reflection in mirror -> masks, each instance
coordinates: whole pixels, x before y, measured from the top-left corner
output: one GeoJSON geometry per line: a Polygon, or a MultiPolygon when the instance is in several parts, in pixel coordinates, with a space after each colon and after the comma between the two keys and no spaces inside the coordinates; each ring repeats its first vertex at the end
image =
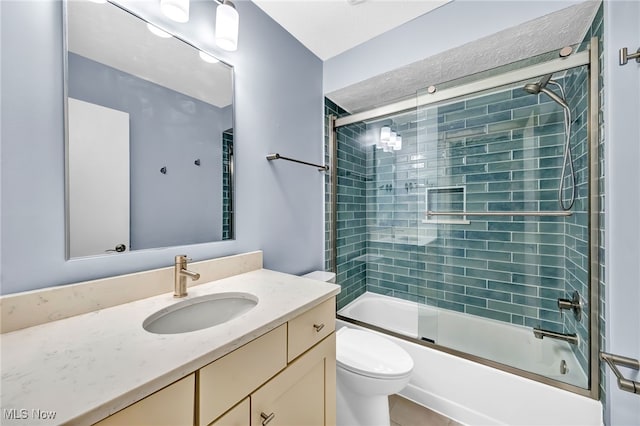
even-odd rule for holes
{"type": "Polygon", "coordinates": [[[100,4],[84,1],[70,1],[66,3],[67,18],[66,85],[67,99],[67,237],[69,258],[144,249],[218,241],[233,238],[233,69],[202,51],[111,3],[100,4]]]}

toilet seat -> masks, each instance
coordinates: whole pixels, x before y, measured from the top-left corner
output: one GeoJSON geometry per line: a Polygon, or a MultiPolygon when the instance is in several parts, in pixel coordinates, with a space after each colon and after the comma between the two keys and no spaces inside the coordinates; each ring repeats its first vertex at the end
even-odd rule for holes
{"type": "Polygon", "coordinates": [[[370,332],[344,327],[337,331],[336,356],[338,366],[354,373],[373,378],[384,379],[392,379],[407,376],[413,370],[414,364],[413,360],[407,352],[395,343],[389,340],[370,332]]]}

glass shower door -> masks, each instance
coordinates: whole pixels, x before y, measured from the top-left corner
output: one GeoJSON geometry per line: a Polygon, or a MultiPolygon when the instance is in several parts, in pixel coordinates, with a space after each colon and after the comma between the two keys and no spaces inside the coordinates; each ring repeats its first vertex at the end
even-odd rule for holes
{"type": "Polygon", "coordinates": [[[424,264],[424,277],[419,286],[426,298],[424,307],[420,307],[419,335],[454,351],[482,358],[581,387],[588,387],[588,319],[584,309],[578,318],[571,309],[559,310],[558,303],[570,309],[575,292],[583,308],[586,303],[588,291],[588,203],[587,72],[583,66],[552,77],[559,87],[548,86],[552,93],[526,91],[524,85],[537,83],[545,76],[437,103],[428,103],[432,90],[417,93],[417,142],[416,163],[421,164],[418,183],[422,188],[422,217],[418,224],[418,234],[431,236],[420,257],[424,264]],[[575,179],[575,202],[570,210],[564,211],[558,199],[558,190],[564,174],[563,205],[568,205],[575,179]],[[568,122],[571,127],[570,162],[565,152],[568,122]],[[562,101],[568,106],[569,118],[562,101]],[[575,169],[569,174],[569,164],[575,169]]]}

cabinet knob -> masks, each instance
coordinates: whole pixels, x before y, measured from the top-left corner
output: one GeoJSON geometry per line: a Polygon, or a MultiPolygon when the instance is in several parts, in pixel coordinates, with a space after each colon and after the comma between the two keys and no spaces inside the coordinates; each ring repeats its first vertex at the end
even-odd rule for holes
{"type": "Polygon", "coordinates": [[[314,324],[313,326],[316,331],[316,332],[320,332],[325,326],[325,324],[323,323],[319,324],[314,324]]]}
{"type": "Polygon", "coordinates": [[[268,415],[263,412],[262,411],[260,415],[263,420],[262,421],[262,425],[265,426],[275,417],[275,413],[273,412],[269,414],[268,415]]]}

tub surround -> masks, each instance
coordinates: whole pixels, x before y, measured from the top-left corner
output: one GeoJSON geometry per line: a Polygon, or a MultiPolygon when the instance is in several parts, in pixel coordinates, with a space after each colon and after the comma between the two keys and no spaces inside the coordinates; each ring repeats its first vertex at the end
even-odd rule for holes
{"type": "MultiPolygon", "coordinates": [[[[172,295],[172,275],[162,276],[162,270],[149,271],[145,279],[151,289],[157,288],[153,282],[154,276],[162,286],[162,294],[2,334],[2,409],[57,411],[54,420],[42,420],[39,424],[89,424],[100,420],[134,403],[201,368],[339,293],[339,286],[263,269],[258,269],[214,281],[211,274],[216,275],[206,262],[193,262],[190,267],[203,275],[202,284],[190,287],[188,298],[223,292],[248,292],[258,297],[259,303],[254,309],[227,323],[198,331],[172,335],[156,335],[143,330],[142,323],[149,315],[176,302],[172,295]]],[[[91,295],[96,282],[89,282],[75,287],[67,286],[69,291],[56,296],[69,303],[80,294],[91,295]]],[[[51,289],[22,295],[36,301],[51,289]]],[[[132,276],[123,276],[117,284],[124,286],[136,282],[132,276]]],[[[37,301],[22,305],[15,309],[28,310],[37,301]]],[[[37,419],[30,417],[30,421],[38,425],[37,419]]],[[[88,304],[99,303],[95,297],[88,304]]],[[[238,262],[245,267],[251,263],[238,262]]],[[[25,420],[14,420],[17,425],[25,420]]],[[[135,293],[138,299],[145,296],[135,293]]]]}
{"type": "MultiPolygon", "coordinates": [[[[167,259],[171,266],[162,268],[61,286],[7,295],[0,297],[0,313],[1,317],[0,332],[5,333],[118,305],[173,291],[173,254],[168,254],[167,259]]],[[[242,273],[261,269],[263,262],[262,250],[196,262],[189,262],[190,266],[202,276],[199,281],[188,281],[188,287],[196,286],[242,273]]]]}
{"type": "MultiPolygon", "coordinates": [[[[339,319],[336,326],[337,331],[345,326],[380,334],[397,344],[411,355],[416,364],[409,383],[399,394],[463,424],[504,425],[553,425],[602,426],[602,406],[599,401],[554,387],[471,360],[350,323],[339,319]]],[[[439,344],[452,347],[452,343],[465,345],[476,339],[485,340],[485,349],[503,357],[508,351],[489,341],[491,337],[489,325],[500,327],[492,333],[506,334],[508,326],[503,323],[475,317],[476,323],[462,323],[452,324],[450,315],[460,315],[443,310],[438,314],[447,314],[448,318],[434,320],[425,311],[421,312],[426,323],[418,324],[417,304],[380,295],[366,293],[337,313],[353,319],[375,325],[384,324],[384,328],[404,336],[433,335],[439,344]],[[377,322],[371,320],[374,315],[377,322]]],[[[575,357],[571,360],[572,353],[565,342],[551,342],[552,348],[544,348],[550,344],[533,338],[529,331],[530,342],[513,343],[520,333],[510,333],[513,337],[506,339],[513,347],[526,347],[524,355],[535,368],[545,367],[549,360],[549,349],[555,351],[553,359],[556,363],[547,372],[560,371],[558,363],[562,357],[569,361],[569,376],[585,378],[579,367],[575,357]],[[564,348],[565,356],[561,356],[561,350],[555,348],[564,348]]],[[[472,316],[461,318],[469,322],[472,316]]],[[[466,347],[457,348],[470,353],[466,347]]]]}

